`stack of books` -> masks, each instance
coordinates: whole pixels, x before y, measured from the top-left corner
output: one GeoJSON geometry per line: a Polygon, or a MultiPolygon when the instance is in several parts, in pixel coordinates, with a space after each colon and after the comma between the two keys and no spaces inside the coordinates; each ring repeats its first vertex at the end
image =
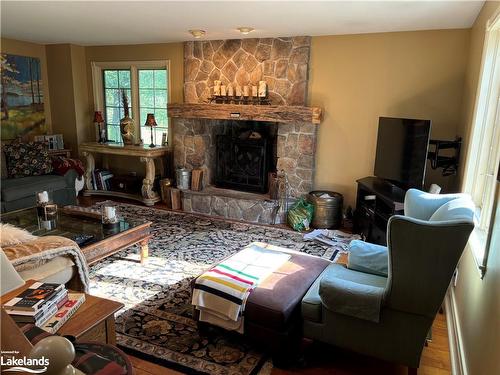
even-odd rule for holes
{"type": "Polygon", "coordinates": [[[111,179],[115,176],[108,170],[95,169],[93,172],[92,177],[92,183],[94,190],[111,190],[111,179]]]}
{"type": "Polygon", "coordinates": [[[45,283],[35,282],[15,297],[4,304],[3,307],[16,323],[32,323],[50,333],[55,333],[76,311],[81,306],[85,300],[85,294],[81,293],[69,293],[63,284],[45,283]]]}

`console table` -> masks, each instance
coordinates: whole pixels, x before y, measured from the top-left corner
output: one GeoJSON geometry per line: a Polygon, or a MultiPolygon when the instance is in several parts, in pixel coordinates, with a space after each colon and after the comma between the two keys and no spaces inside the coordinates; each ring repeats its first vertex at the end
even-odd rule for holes
{"type": "MultiPolygon", "coordinates": [[[[153,190],[153,186],[155,177],[155,165],[154,160],[159,159],[163,166],[163,158],[167,156],[170,152],[170,147],[160,147],[150,148],[147,146],[126,146],[122,144],[100,144],[95,141],[90,143],[84,143],[79,146],[80,151],[86,160],[86,167],[84,177],[85,185],[84,196],[98,195],[119,197],[137,200],[142,202],[148,206],[152,206],[161,199],[158,193],[153,190]],[[141,194],[135,194],[106,190],[94,190],[92,184],[92,177],[95,167],[94,154],[112,155],[132,157],[136,157],[145,164],[145,176],[142,183],[141,194]]],[[[107,164],[103,166],[107,169],[107,164]]]]}

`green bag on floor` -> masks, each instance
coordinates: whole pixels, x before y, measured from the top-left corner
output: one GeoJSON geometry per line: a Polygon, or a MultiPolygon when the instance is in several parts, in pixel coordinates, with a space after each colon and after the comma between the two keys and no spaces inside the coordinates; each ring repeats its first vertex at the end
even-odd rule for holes
{"type": "Polygon", "coordinates": [[[309,226],[312,220],[313,214],[314,209],[313,204],[307,202],[304,198],[301,198],[289,209],[287,217],[288,224],[296,231],[309,230],[309,226]]]}

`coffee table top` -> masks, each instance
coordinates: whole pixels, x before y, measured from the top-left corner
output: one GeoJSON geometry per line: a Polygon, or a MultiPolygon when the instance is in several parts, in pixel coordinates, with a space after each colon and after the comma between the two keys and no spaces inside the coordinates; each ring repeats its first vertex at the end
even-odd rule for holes
{"type": "Polygon", "coordinates": [[[143,220],[121,218],[119,225],[111,229],[104,228],[100,220],[93,219],[88,217],[65,214],[59,210],[56,219],[50,223],[50,227],[45,225],[39,219],[37,214],[36,207],[24,209],[2,214],[1,218],[1,222],[11,224],[17,227],[22,228],[37,236],[45,236],[49,235],[60,236],[72,239],[79,235],[91,235],[94,237],[83,245],[86,246],[93,244],[147,223],[143,220]]]}

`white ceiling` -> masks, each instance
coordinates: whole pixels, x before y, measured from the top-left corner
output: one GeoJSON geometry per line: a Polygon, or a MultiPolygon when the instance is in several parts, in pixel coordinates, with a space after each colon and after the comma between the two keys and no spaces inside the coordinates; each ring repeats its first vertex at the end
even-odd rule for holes
{"type": "Polygon", "coordinates": [[[257,29],[247,37],[266,37],[277,36],[350,34],[438,29],[467,28],[472,25],[484,1],[293,1],[167,1],[5,1],[1,0],[1,33],[4,37],[40,43],[71,43],[84,45],[134,44],[182,41],[193,39],[187,29],[203,29],[207,31],[206,39],[242,38],[241,34],[234,29],[240,26],[249,26],[257,29]]]}

